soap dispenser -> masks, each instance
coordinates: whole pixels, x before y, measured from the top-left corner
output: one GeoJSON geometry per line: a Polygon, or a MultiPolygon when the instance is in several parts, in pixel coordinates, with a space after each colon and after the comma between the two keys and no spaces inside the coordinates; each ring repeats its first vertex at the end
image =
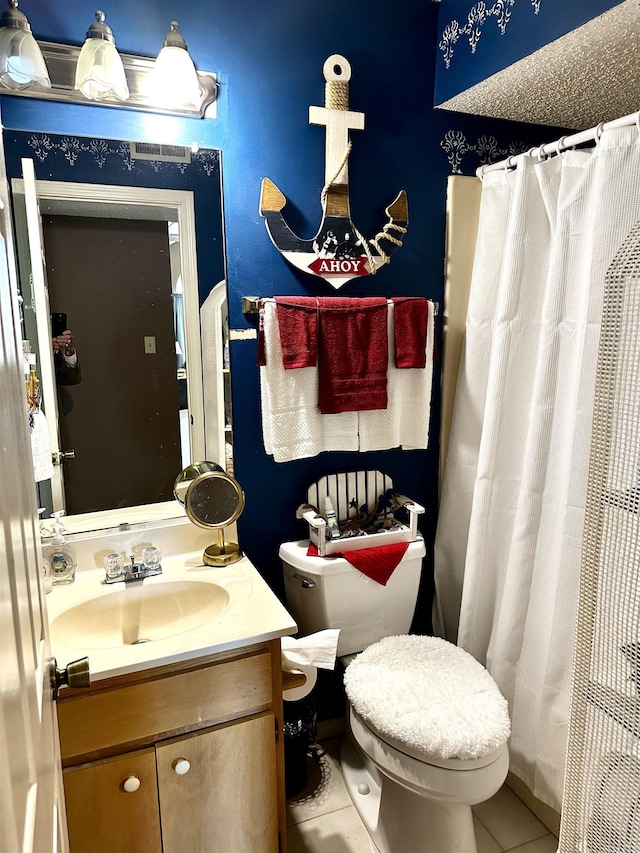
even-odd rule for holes
{"type": "Polygon", "coordinates": [[[53,512],[51,517],[55,520],[52,526],[53,536],[53,541],[43,546],[43,557],[50,567],[54,586],[68,584],[74,582],[77,561],[74,549],[66,540],[64,536],[65,529],[61,520],[64,510],[53,512]]]}

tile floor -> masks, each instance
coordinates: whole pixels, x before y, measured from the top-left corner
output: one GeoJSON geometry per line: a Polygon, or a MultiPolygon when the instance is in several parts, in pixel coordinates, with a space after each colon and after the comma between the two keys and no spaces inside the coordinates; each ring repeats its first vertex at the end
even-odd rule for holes
{"type": "MultiPolygon", "coordinates": [[[[366,831],[352,805],[340,772],[338,762],[340,738],[333,738],[315,746],[313,756],[309,759],[308,782],[306,789],[287,803],[288,843],[289,853],[370,853],[373,849],[366,831]]],[[[492,799],[474,808],[474,816],[478,853],[557,853],[557,840],[521,801],[505,785],[492,799]]]]}

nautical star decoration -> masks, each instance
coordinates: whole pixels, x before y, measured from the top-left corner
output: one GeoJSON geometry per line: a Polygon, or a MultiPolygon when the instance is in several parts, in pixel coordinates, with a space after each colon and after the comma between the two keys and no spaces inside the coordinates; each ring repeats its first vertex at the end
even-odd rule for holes
{"type": "Polygon", "coordinates": [[[323,68],[325,80],[325,107],[309,106],[309,123],[326,126],[325,184],[321,197],[323,218],[316,236],[307,240],[299,238],[288,226],[282,214],[287,201],[285,196],[270,179],[264,177],[261,188],[260,213],[264,218],[269,236],[276,247],[291,264],[305,272],[321,277],[337,289],[353,278],[375,274],[379,268],[388,262],[395,249],[400,246],[408,224],[408,209],[406,192],[402,190],[386,211],[388,221],[373,239],[365,240],[350,219],[347,161],[352,147],[348,131],[364,129],[364,113],[349,111],[349,84],[351,69],[349,62],[341,55],[334,54],[325,61],[323,68]]]}

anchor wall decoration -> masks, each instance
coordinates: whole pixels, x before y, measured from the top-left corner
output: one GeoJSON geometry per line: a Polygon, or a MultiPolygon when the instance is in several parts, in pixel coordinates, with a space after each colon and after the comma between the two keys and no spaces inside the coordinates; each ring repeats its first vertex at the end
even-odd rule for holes
{"type": "Polygon", "coordinates": [[[345,57],[335,53],[324,62],[323,71],[325,82],[325,107],[309,106],[309,123],[326,126],[325,184],[321,198],[323,213],[321,225],[315,237],[307,240],[299,238],[288,226],[282,213],[287,201],[285,196],[269,178],[263,178],[261,189],[260,210],[272,242],[292,265],[305,272],[321,277],[337,289],[353,278],[375,274],[380,267],[389,262],[391,255],[402,242],[408,223],[408,208],[406,192],[401,190],[394,201],[385,210],[388,220],[371,241],[363,237],[351,221],[349,203],[348,162],[351,146],[349,130],[364,130],[364,113],[349,111],[349,82],[352,69],[345,57]]]}

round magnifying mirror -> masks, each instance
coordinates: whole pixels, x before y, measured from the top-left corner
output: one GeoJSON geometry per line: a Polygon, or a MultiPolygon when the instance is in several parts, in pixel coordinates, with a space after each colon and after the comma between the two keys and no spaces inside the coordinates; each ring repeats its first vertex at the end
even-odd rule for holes
{"type": "Polygon", "coordinates": [[[182,470],[176,479],[173,492],[176,499],[184,506],[186,502],[186,494],[189,487],[195,479],[205,473],[216,472],[224,473],[224,469],[218,464],[208,461],[201,461],[189,465],[182,470]]]}
{"type": "Polygon", "coordinates": [[[230,476],[223,471],[206,471],[195,478],[187,488],[185,498],[185,509],[190,520],[200,527],[218,530],[218,543],[209,546],[204,550],[203,559],[205,565],[214,566],[227,565],[240,559],[243,555],[237,544],[225,541],[224,528],[236,521],[244,509],[245,497],[238,483],[230,476]]]}

